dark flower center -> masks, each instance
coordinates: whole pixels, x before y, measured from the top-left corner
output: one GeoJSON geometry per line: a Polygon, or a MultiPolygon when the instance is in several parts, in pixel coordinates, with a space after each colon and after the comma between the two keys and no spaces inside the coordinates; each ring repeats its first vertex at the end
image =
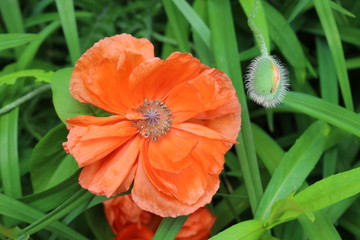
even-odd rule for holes
{"type": "Polygon", "coordinates": [[[142,114],[144,118],[142,119],[135,120],[134,126],[139,127],[138,133],[140,133],[143,137],[148,138],[153,141],[157,141],[160,137],[166,135],[170,131],[172,119],[171,118],[171,112],[165,103],[158,100],[149,100],[145,98],[142,106],[137,109],[138,112],[142,114]]]}

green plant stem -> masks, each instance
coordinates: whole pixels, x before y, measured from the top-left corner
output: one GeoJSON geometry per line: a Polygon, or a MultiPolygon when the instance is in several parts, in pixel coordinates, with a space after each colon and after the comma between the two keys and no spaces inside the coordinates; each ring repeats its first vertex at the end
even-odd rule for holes
{"type": "Polygon", "coordinates": [[[34,97],[50,89],[51,88],[50,84],[49,84],[42,86],[30,92],[14,101],[0,108],[0,116],[5,114],[18,107],[22,104],[30,100],[34,97]]]}
{"type": "Polygon", "coordinates": [[[72,210],[74,209],[81,204],[89,200],[94,196],[85,189],[80,189],[71,197],[56,208],[51,212],[43,217],[34,222],[23,230],[23,232],[29,234],[29,235],[33,234],[37,232],[58,219],[64,216],[72,210]]]}
{"type": "Polygon", "coordinates": [[[263,193],[259,169],[258,166],[255,148],[247,105],[246,96],[243,85],[241,70],[239,63],[238,51],[231,10],[230,2],[227,1],[209,0],[208,4],[209,8],[209,15],[212,40],[212,47],[214,54],[216,67],[227,73],[230,77],[237,92],[242,108],[242,127],[238,138],[239,144],[235,146],[243,175],[244,181],[248,192],[251,208],[254,214],[263,193]],[[218,20],[222,18],[222,22],[218,20]]]}

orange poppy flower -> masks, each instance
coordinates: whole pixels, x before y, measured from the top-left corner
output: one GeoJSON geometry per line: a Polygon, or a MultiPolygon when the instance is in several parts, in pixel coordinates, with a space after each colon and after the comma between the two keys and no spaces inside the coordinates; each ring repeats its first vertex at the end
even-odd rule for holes
{"type": "Polygon", "coordinates": [[[235,142],[240,126],[240,106],[230,79],[221,71],[204,65],[190,54],[175,52],[165,60],[154,57],[153,46],[147,39],[138,39],[126,34],[120,34],[100,41],[86,51],[76,63],[70,83],[70,91],[73,97],[83,103],[91,104],[112,114],[110,117],[78,116],[67,120],[69,132],[68,141],[64,143],[65,150],[73,155],[82,171],[79,177],[80,184],[95,194],[110,196],[128,190],[133,182],[132,195],[133,199],[141,208],[162,216],[170,216],[187,215],[209,202],[219,187],[219,174],[223,167],[224,155],[235,142]]]}
{"type": "MultiPolygon", "coordinates": [[[[116,236],[115,240],[131,240],[136,239],[147,240],[151,240],[159,225],[162,219],[162,218],[139,208],[133,201],[130,195],[125,195],[111,199],[104,202],[104,211],[108,222],[116,236]]],[[[216,219],[207,208],[204,207],[199,209],[190,215],[179,232],[175,240],[204,240],[208,239],[212,227],[216,219]]]]}

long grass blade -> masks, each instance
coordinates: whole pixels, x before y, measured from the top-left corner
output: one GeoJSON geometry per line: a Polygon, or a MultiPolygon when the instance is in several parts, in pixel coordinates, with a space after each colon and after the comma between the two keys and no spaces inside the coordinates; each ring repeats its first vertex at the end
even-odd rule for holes
{"type": "Polygon", "coordinates": [[[335,126],[359,137],[360,137],[360,116],[344,108],[334,104],[329,103],[323,100],[306,94],[295,92],[289,92],[285,98],[283,103],[287,106],[294,110],[327,122],[335,126]]]}
{"type": "Polygon", "coordinates": [[[237,140],[242,144],[236,145],[236,149],[239,155],[238,156],[248,193],[252,211],[255,212],[258,203],[262,195],[262,187],[255,149],[252,131],[251,128],[245,93],[242,80],[242,76],[239,61],[238,51],[231,10],[230,1],[221,2],[216,0],[208,0],[210,28],[212,37],[212,49],[214,53],[215,61],[216,66],[228,74],[232,80],[238,95],[240,101],[242,105],[242,129],[237,140]],[[222,19],[222,21],[218,21],[218,19],[222,19]]]}
{"type": "Polygon", "coordinates": [[[76,22],[74,7],[73,0],[56,0],[56,5],[60,16],[61,22],[66,41],[70,54],[71,62],[74,64],[80,56],[80,46],[79,39],[76,22]]]}
{"type": "Polygon", "coordinates": [[[176,39],[179,45],[180,51],[185,52],[190,52],[190,45],[188,40],[188,36],[189,32],[188,29],[188,25],[181,14],[179,10],[175,7],[173,2],[171,1],[173,0],[162,0],[165,10],[169,20],[169,23],[176,39]]]}
{"type": "Polygon", "coordinates": [[[173,218],[169,217],[163,219],[153,238],[153,240],[171,240],[175,239],[176,236],[179,231],[185,222],[187,218],[187,216],[179,216],[181,217],[173,218]]]}
{"type": "Polygon", "coordinates": [[[208,48],[211,48],[211,44],[210,31],[208,27],[204,22],[188,3],[184,0],[173,0],[173,3],[177,6],[178,10],[182,13],[194,30],[200,37],[208,48]]]}
{"type": "Polygon", "coordinates": [[[315,0],[314,4],[327,39],[329,46],[334,62],[337,74],[342,95],[346,108],[352,111],[354,110],[354,108],[350,86],[348,75],[346,67],[344,54],[343,49],[340,38],[339,32],[328,0],[315,0]]]}
{"type": "Polygon", "coordinates": [[[296,142],[293,146],[284,156],[279,165],[276,169],[259,204],[256,214],[256,218],[264,221],[270,215],[271,207],[276,201],[287,197],[291,192],[296,191],[296,189],[300,187],[319,159],[324,150],[325,142],[330,130],[329,126],[321,122],[316,122],[310,126],[296,142]]]}
{"type": "Polygon", "coordinates": [[[36,35],[38,34],[0,34],[0,51],[3,50],[7,49],[12,48],[26,44],[35,40],[39,39],[40,38],[36,35]]]}

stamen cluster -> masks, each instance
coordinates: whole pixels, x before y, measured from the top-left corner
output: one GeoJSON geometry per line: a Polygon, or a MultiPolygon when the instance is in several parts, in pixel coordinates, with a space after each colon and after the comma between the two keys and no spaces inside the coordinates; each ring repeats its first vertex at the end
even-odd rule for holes
{"type": "Polygon", "coordinates": [[[138,133],[140,133],[144,138],[148,138],[153,141],[157,141],[160,137],[166,135],[170,131],[172,123],[171,114],[170,110],[165,103],[158,100],[149,100],[145,98],[142,106],[137,109],[138,112],[141,113],[144,118],[142,119],[135,120],[134,125],[135,126],[139,127],[138,133]]]}

